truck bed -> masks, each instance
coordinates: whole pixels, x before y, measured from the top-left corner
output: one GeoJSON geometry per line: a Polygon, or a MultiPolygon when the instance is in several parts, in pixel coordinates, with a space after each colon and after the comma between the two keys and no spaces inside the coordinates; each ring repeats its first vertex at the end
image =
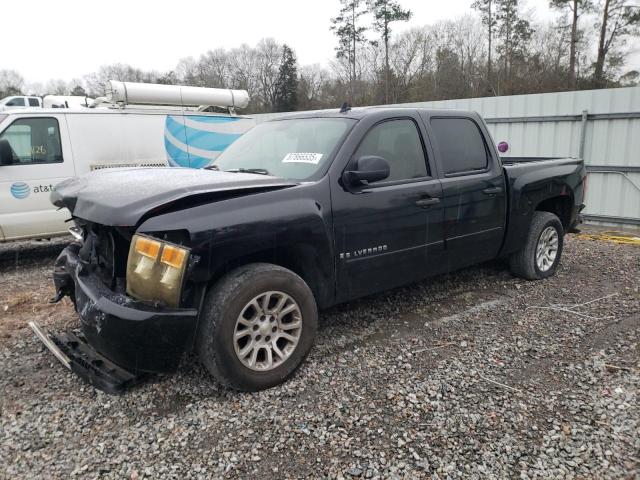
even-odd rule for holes
{"type": "Polygon", "coordinates": [[[579,212],[584,205],[578,205],[584,197],[584,180],[587,173],[582,159],[567,157],[563,158],[541,157],[505,157],[501,159],[507,183],[507,199],[508,203],[507,230],[504,244],[501,254],[506,256],[520,248],[528,232],[528,228],[535,208],[540,208],[542,199],[553,197],[563,200],[541,208],[556,214],[562,221],[566,231],[570,231],[579,221],[579,217],[570,212],[579,212]]]}

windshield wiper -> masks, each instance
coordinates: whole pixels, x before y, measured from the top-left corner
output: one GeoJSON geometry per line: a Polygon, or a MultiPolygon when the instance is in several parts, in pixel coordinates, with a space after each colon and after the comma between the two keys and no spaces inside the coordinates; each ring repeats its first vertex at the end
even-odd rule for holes
{"type": "Polygon", "coordinates": [[[211,165],[210,165],[203,167],[203,169],[208,170],[210,170],[219,171],[219,167],[217,165],[213,164],[211,165]]]}
{"type": "Polygon", "coordinates": [[[225,170],[225,172],[242,173],[249,173],[265,175],[270,175],[270,174],[267,169],[259,168],[237,168],[233,169],[225,170]]]}

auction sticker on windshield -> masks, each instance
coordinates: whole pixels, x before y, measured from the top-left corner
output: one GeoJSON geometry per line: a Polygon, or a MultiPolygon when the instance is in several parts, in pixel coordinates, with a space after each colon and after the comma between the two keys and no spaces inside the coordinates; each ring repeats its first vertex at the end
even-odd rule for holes
{"type": "Polygon", "coordinates": [[[301,153],[289,153],[283,158],[282,163],[304,163],[317,165],[323,156],[323,154],[319,153],[301,153]]]}

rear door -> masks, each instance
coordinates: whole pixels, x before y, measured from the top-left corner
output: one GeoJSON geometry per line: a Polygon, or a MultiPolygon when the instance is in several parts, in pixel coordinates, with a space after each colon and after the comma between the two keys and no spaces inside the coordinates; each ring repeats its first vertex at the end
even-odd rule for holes
{"type": "Polygon", "coordinates": [[[357,188],[347,188],[340,178],[332,178],[332,201],[335,241],[337,252],[337,301],[354,298],[419,280],[437,272],[442,250],[442,222],[441,187],[430,162],[423,128],[416,111],[407,110],[393,118],[370,116],[360,121],[349,138],[356,142],[351,148],[347,165],[351,165],[359,157],[369,155],[382,156],[390,165],[390,175],[387,179],[357,188]]]}
{"type": "Polygon", "coordinates": [[[64,221],[70,217],[68,210],[58,210],[49,202],[49,196],[55,184],[75,175],[66,123],[66,117],[63,113],[52,115],[16,116],[0,131],[0,224],[6,240],[59,234],[65,232],[68,226],[64,221]]]}
{"type": "Polygon", "coordinates": [[[442,182],[444,215],[444,234],[448,268],[451,270],[495,258],[499,252],[504,236],[506,216],[506,199],[504,177],[500,163],[496,159],[494,149],[486,142],[490,137],[479,118],[443,114],[431,115],[423,113],[430,137],[433,142],[442,182]]]}

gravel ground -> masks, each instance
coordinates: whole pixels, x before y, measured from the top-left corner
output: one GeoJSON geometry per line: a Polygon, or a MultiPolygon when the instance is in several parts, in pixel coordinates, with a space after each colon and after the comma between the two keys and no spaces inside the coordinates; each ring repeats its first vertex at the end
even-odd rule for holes
{"type": "Polygon", "coordinates": [[[316,346],[300,371],[286,384],[261,393],[245,394],[221,389],[192,358],[173,376],[157,376],[121,396],[109,396],[85,385],[56,362],[24,325],[33,318],[54,331],[75,326],[77,321],[69,302],[52,306],[45,303],[53,294],[48,272],[63,241],[17,244],[0,247],[0,379],[1,395],[0,478],[354,478],[640,478],[640,248],[569,237],[557,277],[536,283],[513,278],[502,264],[492,263],[324,311],[316,346]]]}

